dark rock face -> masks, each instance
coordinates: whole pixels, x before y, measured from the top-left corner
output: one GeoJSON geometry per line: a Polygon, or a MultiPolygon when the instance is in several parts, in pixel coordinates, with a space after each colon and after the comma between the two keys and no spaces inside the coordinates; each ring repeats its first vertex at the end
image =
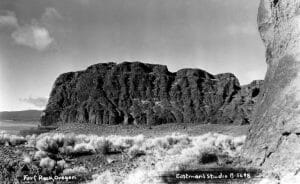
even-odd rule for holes
{"type": "Polygon", "coordinates": [[[232,99],[228,101],[230,102],[225,102],[223,106],[219,109],[218,113],[214,116],[214,121],[217,122],[232,122],[235,124],[249,124],[251,120],[251,115],[253,110],[253,106],[256,104],[258,96],[260,92],[263,81],[259,80],[260,81],[254,81],[250,84],[241,87],[241,89],[236,95],[232,96],[232,99]]]}
{"type": "Polygon", "coordinates": [[[249,85],[241,87],[237,79],[234,75],[227,73],[225,74],[213,75],[199,69],[183,69],[173,73],[169,72],[166,66],[160,65],[146,64],[138,62],[125,62],[120,64],[110,63],[97,64],[89,67],[84,71],[66,73],[59,76],[55,82],[48,103],[41,120],[43,125],[50,125],[57,122],[76,122],[100,124],[144,124],[151,125],[167,123],[205,123],[209,122],[226,124],[231,123],[244,124],[249,122],[249,115],[255,102],[262,82],[258,81],[254,82],[249,85]]]}

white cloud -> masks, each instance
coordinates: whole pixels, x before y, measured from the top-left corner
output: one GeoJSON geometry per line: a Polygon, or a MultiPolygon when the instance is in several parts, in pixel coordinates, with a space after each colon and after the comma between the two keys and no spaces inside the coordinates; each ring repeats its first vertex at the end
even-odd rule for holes
{"type": "Polygon", "coordinates": [[[16,17],[14,12],[8,12],[6,16],[0,16],[0,24],[1,26],[1,22],[12,25],[16,28],[11,34],[11,36],[15,42],[16,43],[20,45],[28,46],[32,48],[36,49],[40,51],[47,49],[54,42],[54,38],[52,37],[50,32],[49,29],[54,22],[55,20],[62,19],[62,17],[56,9],[51,7],[47,7],[39,20],[33,19],[32,19],[30,24],[23,25],[19,25],[16,17]]]}
{"type": "Polygon", "coordinates": [[[32,25],[19,26],[11,35],[15,42],[20,45],[28,46],[35,49],[40,50],[44,50],[49,47],[49,46],[54,40],[50,35],[49,31],[45,28],[34,24],[32,25]]]}
{"type": "Polygon", "coordinates": [[[14,12],[8,11],[6,11],[3,16],[0,12],[0,26],[8,26],[17,27],[18,25],[18,21],[14,12]]]}

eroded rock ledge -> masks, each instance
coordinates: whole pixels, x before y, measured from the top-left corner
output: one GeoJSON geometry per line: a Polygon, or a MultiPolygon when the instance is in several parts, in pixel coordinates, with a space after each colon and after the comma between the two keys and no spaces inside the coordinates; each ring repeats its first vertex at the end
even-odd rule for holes
{"type": "Polygon", "coordinates": [[[232,74],[229,73],[214,75],[199,69],[183,69],[173,73],[168,71],[167,67],[162,65],[147,64],[139,62],[125,62],[120,64],[110,63],[105,63],[93,65],[82,71],[66,73],[59,76],[55,82],[46,108],[41,119],[42,125],[50,125],[58,122],[67,123],[78,122],[100,124],[143,124],[152,125],[166,123],[212,123],[227,124],[231,123],[238,124],[245,124],[249,123],[249,119],[252,108],[255,103],[263,81],[255,81],[248,85],[244,86],[240,86],[238,79],[232,74]]]}

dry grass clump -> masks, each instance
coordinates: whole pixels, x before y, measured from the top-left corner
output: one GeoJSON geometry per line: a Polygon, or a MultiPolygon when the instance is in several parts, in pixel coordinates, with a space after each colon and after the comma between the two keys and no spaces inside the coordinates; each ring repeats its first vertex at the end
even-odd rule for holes
{"type": "Polygon", "coordinates": [[[42,168],[44,168],[49,171],[51,171],[54,167],[56,165],[56,161],[53,160],[48,157],[44,158],[43,157],[40,161],[39,167],[40,166],[42,168]]]}
{"type": "Polygon", "coordinates": [[[3,131],[1,132],[0,133],[0,145],[6,145],[10,146],[9,145],[13,146],[22,144],[26,142],[26,139],[25,138],[21,136],[13,135],[7,133],[3,131]]]}
{"type": "Polygon", "coordinates": [[[146,155],[146,154],[145,150],[140,147],[140,146],[135,145],[131,147],[128,151],[128,155],[129,155],[131,159],[141,156],[146,155]]]}
{"type": "Polygon", "coordinates": [[[121,176],[116,173],[112,173],[106,172],[99,175],[93,182],[102,181],[104,177],[111,176],[110,180],[106,180],[108,184],[141,184],[160,183],[162,182],[158,176],[167,171],[173,171],[186,170],[198,167],[200,165],[215,164],[219,164],[220,155],[228,157],[238,156],[246,136],[236,137],[213,133],[209,133],[198,136],[191,136],[179,134],[174,134],[162,137],[152,138],[140,141],[135,141],[131,139],[127,145],[123,140],[121,144],[116,145],[122,145],[125,149],[131,158],[136,158],[144,154],[144,159],[139,159],[139,167],[133,170],[125,176],[121,176]],[[118,179],[118,183],[114,181],[118,179]]]}
{"type": "MultiPolygon", "coordinates": [[[[135,147],[142,145],[144,141],[144,137],[142,135],[134,137],[111,136],[107,137],[101,137],[94,135],[86,135],[64,134],[43,134],[35,138],[36,142],[35,146],[39,151],[43,151],[47,153],[54,154],[63,154],[72,156],[76,157],[77,156],[93,154],[106,154],[115,153],[128,152],[130,148],[135,147]]],[[[31,143],[34,143],[34,139],[33,141],[30,137],[31,143]]],[[[130,152],[134,152],[132,148],[130,152]]]]}
{"type": "Polygon", "coordinates": [[[31,163],[32,161],[32,159],[29,154],[25,153],[23,153],[23,162],[26,163],[31,163]]]}
{"type": "Polygon", "coordinates": [[[35,160],[39,160],[48,156],[47,152],[39,150],[40,151],[35,152],[34,157],[35,160]]]}
{"type": "MultiPolygon", "coordinates": [[[[101,156],[116,156],[111,154],[127,154],[136,165],[133,169],[125,172],[121,172],[117,170],[107,171],[94,176],[94,180],[89,184],[153,184],[162,182],[158,176],[168,171],[183,171],[198,168],[202,166],[206,167],[212,165],[220,165],[223,158],[231,158],[238,157],[244,143],[246,136],[235,137],[214,133],[209,133],[197,136],[190,136],[182,134],[173,134],[165,136],[145,139],[144,135],[134,136],[119,136],[113,135],[104,137],[93,135],[78,135],[72,134],[50,133],[42,134],[38,136],[34,135],[25,137],[8,134],[4,132],[0,132],[0,145],[5,145],[12,146],[26,143],[25,147],[32,147],[39,150],[30,155],[23,154],[23,163],[30,165],[36,169],[38,173],[45,173],[49,175],[71,175],[82,176],[81,181],[86,181],[86,177],[90,177],[88,169],[82,166],[77,167],[69,160],[74,160],[74,157],[78,157],[84,155],[101,154],[101,156]]],[[[273,184],[271,183],[289,184],[300,183],[300,175],[286,174],[279,179],[269,178],[262,179],[259,184],[273,184]]],[[[113,165],[112,161],[108,163],[113,165]]]]}
{"type": "Polygon", "coordinates": [[[69,165],[67,164],[65,160],[59,160],[61,161],[57,161],[56,165],[57,163],[57,167],[59,170],[63,170],[69,167],[69,165]]]}
{"type": "Polygon", "coordinates": [[[38,135],[34,134],[32,135],[27,135],[25,138],[26,142],[27,142],[25,146],[28,147],[35,147],[37,139],[36,140],[37,136],[38,135]]]}
{"type": "Polygon", "coordinates": [[[88,174],[88,170],[84,167],[83,166],[79,166],[79,167],[70,168],[64,169],[62,175],[81,175],[88,174]]]}
{"type": "Polygon", "coordinates": [[[125,175],[120,176],[120,173],[112,173],[106,172],[98,176],[95,180],[111,184],[115,183],[122,184],[136,184],[159,183],[158,174],[168,171],[187,170],[201,165],[214,164],[218,164],[221,156],[233,157],[238,156],[245,140],[245,136],[235,137],[213,133],[209,133],[198,136],[191,136],[180,134],[174,134],[161,137],[151,138],[145,139],[144,135],[132,136],[119,136],[113,135],[106,137],[97,136],[95,135],[51,133],[47,133],[36,136],[25,136],[27,137],[9,136],[6,134],[0,134],[0,143],[14,145],[27,142],[26,147],[34,147],[38,150],[34,155],[32,159],[39,162],[39,167],[47,173],[59,173],[63,175],[86,175],[88,172],[85,167],[77,167],[71,168],[64,160],[65,157],[78,157],[84,155],[100,154],[104,155],[115,154],[126,154],[133,160],[138,163],[138,167],[125,175]]]}
{"type": "Polygon", "coordinates": [[[189,169],[198,165],[215,164],[219,163],[219,156],[222,155],[232,156],[233,157],[238,155],[245,140],[245,136],[239,137],[233,137],[220,134],[210,133],[198,136],[191,136],[180,134],[173,134],[165,136],[145,139],[144,135],[132,136],[119,136],[113,135],[104,137],[93,135],[86,135],[82,134],[78,135],[73,134],[51,133],[42,134],[38,136],[34,135],[25,137],[19,136],[9,135],[5,133],[0,133],[0,144],[15,145],[21,144],[27,142],[26,147],[33,147],[37,149],[34,155],[28,156],[24,158],[24,162],[38,163],[37,165],[42,172],[47,174],[78,175],[87,175],[88,171],[84,166],[71,168],[63,158],[72,158],[84,155],[100,154],[104,155],[117,154],[127,154],[133,161],[138,163],[138,167],[128,173],[122,174],[105,172],[96,177],[95,181],[101,181],[101,183],[136,184],[159,183],[159,177],[155,177],[160,173],[172,170],[184,170],[189,169]]]}
{"type": "Polygon", "coordinates": [[[106,171],[104,172],[99,175],[93,175],[93,181],[92,181],[87,184],[115,184],[120,183],[121,179],[121,178],[113,174],[109,171],[106,171]]]}
{"type": "Polygon", "coordinates": [[[46,157],[40,158],[39,165],[40,169],[42,174],[50,175],[55,174],[65,175],[67,173],[71,173],[76,174],[77,171],[80,174],[87,174],[87,169],[83,167],[70,169],[68,168],[70,167],[64,159],[58,160],[53,159],[47,156],[46,157]]]}
{"type": "Polygon", "coordinates": [[[113,153],[119,153],[132,155],[133,158],[141,155],[142,151],[139,147],[144,141],[144,136],[128,137],[117,136],[101,137],[94,135],[83,135],[50,133],[42,134],[38,136],[34,135],[29,135],[25,137],[6,134],[7,133],[0,133],[0,144],[15,145],[25,143],[24,147],[28,149],[34,148],[38,150],[29,154],[23,155],[23,162],[32,164],[37,167],[37,172],[43,174],[51,176],[54,175],[64,175],[68,174],[81,175],[82,182],[91,175],[85,167],[74,167],[72,160],[74,161],[74,157],[78,157],[82,155],[100,154],[105,155],[113,153]],[[68,160],[68,163],[64,160],[68,160]]]}
{"type": "Polygon", "coordinates": [[[185,144],[190,144],[191,142],[190,136],[189,138],[188,135],[185,135],[173,133],[172,135],[167,135],[167,136],[150,139],[147,142],[147,147],[156,148],[154,149],[159,149],[168,150],[174,147],[175,146],[185,144]]]}

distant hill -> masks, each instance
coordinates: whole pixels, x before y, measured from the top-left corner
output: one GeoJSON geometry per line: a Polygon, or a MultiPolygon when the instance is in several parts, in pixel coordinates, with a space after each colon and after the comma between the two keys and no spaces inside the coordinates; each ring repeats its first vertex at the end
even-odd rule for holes
{"type": "Polygon", "coordinates": [[[0,112],[0,120],[7,120],[24,121],[39,121],[42,111],[38,110],[26,110],[24,111],[8,111],[0,112]]]}

